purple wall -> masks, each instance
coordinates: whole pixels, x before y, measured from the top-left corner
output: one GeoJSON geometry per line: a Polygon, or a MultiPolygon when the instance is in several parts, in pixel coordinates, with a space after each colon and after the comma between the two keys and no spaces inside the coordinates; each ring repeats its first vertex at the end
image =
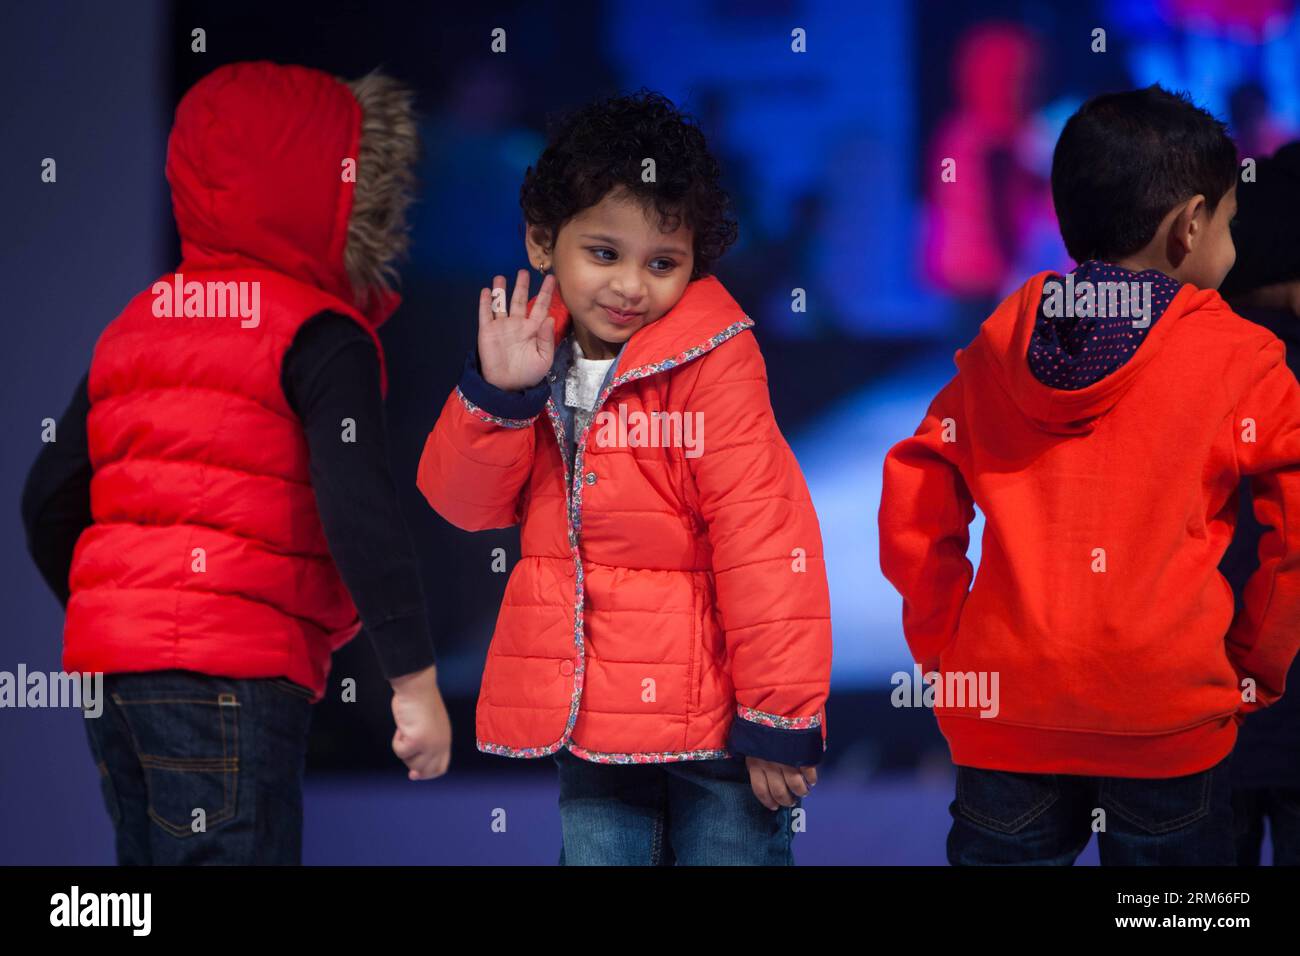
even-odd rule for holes
{"type": "MultiPolygon", "coordinates": [[[[0,670],[15,672],[20,663],[45,673],[60,668],[62,612],[24,551],[19,505],[25,473],[40,449],[40,420],[60,416],[88,362],[99,331],[141,287],[165,266],[168,207],[162,166],[166,132],[160,104],[167,102],[170,62],[161,45],[168,16],[159,0],[111,4],[60,2],[5,5],[0,15],[0,72],[7,95],[0,116],[0,182],[4,183],[3,288],[11,340],[0,385],[0,503],[0,603],[12,613],[0,645],[0,670]],[[41,182],[41,162],[48,156],[57,162],[57,182],[41,182]]],[[[0,709],[0,864],[112,863],[111,833],[77,709],[0,709]]]]}

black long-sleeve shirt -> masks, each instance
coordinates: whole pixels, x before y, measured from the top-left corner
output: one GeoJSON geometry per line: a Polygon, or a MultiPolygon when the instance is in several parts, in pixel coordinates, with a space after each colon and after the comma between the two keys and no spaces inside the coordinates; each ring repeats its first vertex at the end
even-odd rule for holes
{"type": "MultiPolygon", "coordinates": [[[[434,664],[434,652],[414,548],[401,513],[389,464],[378,355],[370,337],[350,317],[324,311],[302,324],[282,364],[281,386],[288,403],[303,423],[310,454],[310,476],[328,546],[375,650],[385,677],[391,679],[434,664]],[[340,441],[343,418],[355,420],[355,442],[340,441]]],[[[82,531],[92,523],[90,496],[91,466],[88,449],[86,420],[89,410],[88,373],[81,379],[71,402],[57,424],[57,440],[45,444],[27,478],[21,503],[28,549],[48,584],[65,607],[69,597],[68,579],[75,545],[82,531]]]]}

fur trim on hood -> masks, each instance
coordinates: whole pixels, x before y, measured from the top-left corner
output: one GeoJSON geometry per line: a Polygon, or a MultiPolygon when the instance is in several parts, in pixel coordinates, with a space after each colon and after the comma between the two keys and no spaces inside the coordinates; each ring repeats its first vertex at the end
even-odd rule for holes
{"type": "Polygon", "coordinates": [[[396,263],[406,257],[409,246],[409,227],[405,215],[414,197],[414,168],[418,153],[418,134],[411,90],[393,78],[374,70],[360,79],[345,81],[362,110],[362,126],[353,204],[348,221],[344,263],[359,309],[366,310],[376,292],[391,292],[398,279],[396,263]]]}

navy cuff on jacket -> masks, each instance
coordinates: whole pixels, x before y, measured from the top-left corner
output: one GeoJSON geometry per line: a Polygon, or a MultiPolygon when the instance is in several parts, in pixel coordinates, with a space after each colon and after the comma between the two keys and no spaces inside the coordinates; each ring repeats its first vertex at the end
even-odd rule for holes
{"type": "Polygon", "coordinates": [[[732,722],[726,748],[733,753],[754,757],[796,767],[816,765],[821,760],[824,750],[822,731],[820,727],[796,730],[777,728],[754,722],[738,716],[732,722]]]}
{"type": "Polygon", "coordinates": [[[541,413],[550,394],[549,377],[543,378],[541,382],[531,388],[521,391],[502,390],[483,380],[479,367],[476,347],[467,353],[465,365],[458,387],[464,396],[471,402],[494,416],[506,419],[525,420],[533,418],[541,413]]]}
{"type": "Polygon", "coordinates": [[[413,614],[387,620],[373,628],[366,628],[384,677],[389,680],[427,668],[435,663],[435,656],[426,613],[422,610],[413,614]]]}

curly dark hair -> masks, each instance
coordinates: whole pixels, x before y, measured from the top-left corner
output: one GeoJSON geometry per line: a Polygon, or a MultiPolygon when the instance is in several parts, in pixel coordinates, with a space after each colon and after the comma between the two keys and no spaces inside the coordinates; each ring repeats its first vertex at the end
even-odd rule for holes
{"type": "Polygon", "coordinates": [[[543,226],[552,246],[562,225],[587,208],[598,204],[610,191],[622,187],[647,210],[655,209],[661,230],[673,231],[682,221],[693,230],[694,259],[692,280],[709,275],[714,264],[737,239],[738,227],[728,195],[720,184],[720,167],[708,149],[703,131],[661,94],[642,88],[634,93],[601,99],[566,115],[551,126],[549,143],[534,167],[526,169],[519,200],[528,226],[543,226]],[[643,159],[654,159],[656,182],[642,182],[643,159]]]}

